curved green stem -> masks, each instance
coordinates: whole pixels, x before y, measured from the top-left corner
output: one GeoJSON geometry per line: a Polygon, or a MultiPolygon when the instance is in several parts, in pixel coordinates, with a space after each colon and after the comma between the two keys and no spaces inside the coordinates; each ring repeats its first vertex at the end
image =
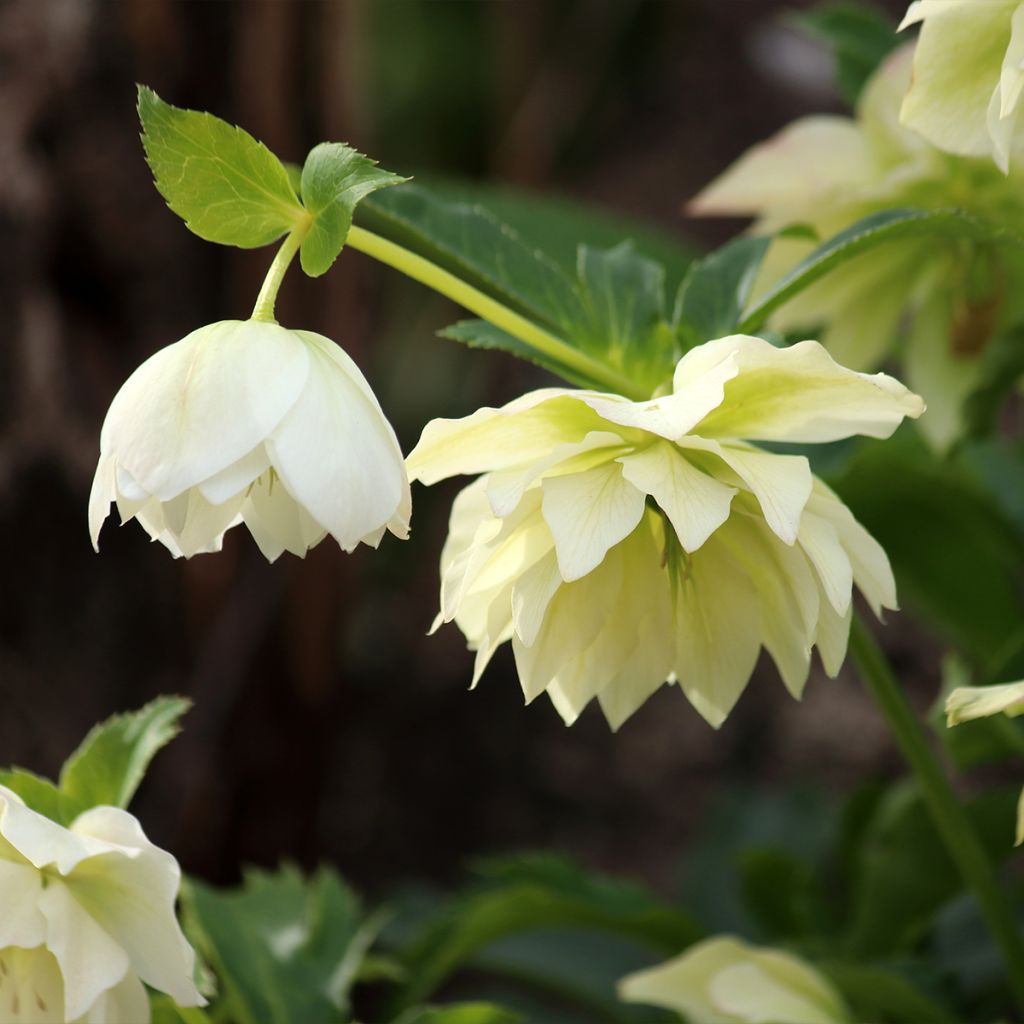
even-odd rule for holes
{"type": "Polygon", "coordinates": [[[274,315],[276,299],[285,274],[307,234],[312,223],[312,217],[294,227],[286,237],[274,258],[263,282],[251,315],[251,319],[271,323],[277,323],[274,315]]]}
{"type": "Polygon", "coordinates": [[[556,361],[620,395],[637,400],[647,399],[649,395],[639,392],[635,383],[604,362],[594,359],[461,279],[426,259],[390,241],[362,228],[352,226],[348,234],[347,245],[393,268],[450,299],[544,355],[556,361]]]}
{"type": "Polygon", "coordinates": [[[959,801],[931,748],[923,728],[909,705],[887,660],[865,625],[855,616],[851,627],[850,650],[862,677],[884,716],[914,774],[934,823],[950,856],[973,895],[1003,956],[1010,986],[1020,1009],[1024,1013],[1024,945],[1005,896],[1001,893],[991,864],[963,807],[959,801]]]}

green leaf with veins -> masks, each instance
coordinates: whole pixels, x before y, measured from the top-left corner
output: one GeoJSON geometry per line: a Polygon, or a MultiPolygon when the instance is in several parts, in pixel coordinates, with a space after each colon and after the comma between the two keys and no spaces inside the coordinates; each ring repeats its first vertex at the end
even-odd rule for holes
{"type": "Polygon", "coordinates": [[[374,161],[346,145],[339,143],[320,143],[310,152],[301,173],[301,195],[307,210],[314,218],[311,228],[302,243],[300,254],[302,268],[309,276],[319,276],[328,270],[343,247],[348,235],[355,206],[366,196],[379,189],[403,183],[408,179],[379,168],[374,161]]]}
{"type": "Polygon", "coordinates": [[[60,791],[52,781],[21,768],[0,771],[0,784],[15,793],[33,810],[56,822],[64,824],[68,822],[64,809],[64,800],[60,791]]]}
{"type": "Polygon", "coordinates": [[[289,231],[306,216],[284,165],[268,148],[244,131],[208,113],[182,109],[163,102],[152,89],[141,85],[138,90],[138,111],[143,130],[142,141],[157,187],[172,210],[184,219],[191,231],[208,241],[245,248],[263,247],[289,231]]]}

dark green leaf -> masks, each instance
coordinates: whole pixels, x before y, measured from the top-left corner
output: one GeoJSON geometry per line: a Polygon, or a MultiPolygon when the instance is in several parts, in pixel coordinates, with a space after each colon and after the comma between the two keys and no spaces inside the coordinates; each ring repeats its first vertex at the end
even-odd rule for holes
{"type": "Polygon", "coordinates": [[[706,257],[692,264],[680,287],[675,304],[674,320],[686,348],[735,333],[743,311],[749,301],[758,271],[772,239],[768,237],[741,237],[731,241],[706,257]]]}
{"type": "Polygon", "coordinates": [[[855,105],[866,82],[890,52],[902,42],[888,16],[875,7],[853,3],[830,3],[795,16],[796,23],[813,35],[824,40],[834,51],[836,81],[843,96],[851,105],[855,105]]]}
{"type": "Polygon", "coordinates": [[[777,847],[751,847],[738,852],[737,867],[744,905],[764,933],[776,940],[797,940],[816,936],[821,932],[824,898],[812,867],[798,856],[777,847]]]}
{"type": "Polygon", "coordinates": [[[980,379],[976,389],[965,401],[964,412],[968,434],[977,438],[990,437],[996,430],[998,419],[1007,398],[1015,391],[1018,382],[1024,374],[1024,329],[1018,329],[992,337],[986,343],[981,356],[980,379]]]}
{"type": "Polygon", "coordinates": [[[58,788],[50,780],[20,768],[0,771],[0,784],[20,796],[28,807],[54,821],[64,824],[69,820],[65,813],[65,800],[58,788]]]}
{"type": "Polygon", "coordinates": [[[192,880],[187,890],[185,904],[189,925],[220,980],[230,1015],[245,1024],[348,1024],[349,1018],[348,992],[379,923],[363,923],[356,898],[332,872],[324,868],[307,881],[295,869],[287,867],[274,874],[251,872],[241,889],[224,893],[192,880]]]}
{"type": "Polygon", "coordinates": [[[1004,243],[1021,246],[1024,242],[1019,236],[1000,226],[987,223],[956,209],[928,211],[906,209],[894,209],[871,214],[824,242],[776,284],[747,312],[737,329],[739,333],[755,332],[771,313],[833,269],[856,256],[880,245],[912,238],[930,237],[1004,243]]]}
{"type": "Polygon", "coordinates": [[[190,230],[208,241],[248,248],[266,245],[287,232],[306,216],[283,164],[273,153],[243,130],[206,113],[178,108],[163,102],[153,90],[140,85],[138,92],[138,110],[143,129],[142,142],[158,188],[172,210],[184,219],[190,230]]]}
{"type": "Polygon", "coordinates": [[[874,1024],[957,1024],[957,1019],[927,995],[918,990],[909,980],[893,970],[865,964],[842,961],[819,961],[815,965],[836,987],[854,1012],[856,1021],[870,1021],[874,1024]]]}
{"type": "Polygon", "coordinates": [[[440,1007],[415,1008],[408,1011],[395,1020],[392,1024],[519,1024],[523,1019],[520,1015],[492,1004],[482,1003],[463,1003],[455,1005],[440,1007]]]}
{"type": "Polygon", "coordinates": [[[320,276],[331,266],[345,244],[352,221],[353,212],[359,202],[374,191],[399,184],[408,180],[378,167],[374,161],[346,145],[339,143],[321,143],[311,150],[301,171],[301,193],[304,206],[315,219],[301,246],[300,259],[303,270],[310,276],[320,276]]]}
{"type": "Polygon", "coordinates": [[[152,757],[178,733],[180,719],[190,707],[190,701],[181,697],[160,697],[139,710],[115,716],[93,728],[79,747],[64,764],[60,777],[60,790],[65,800],[65,813],[73,815],[97,805],[127,806],[142,780],[152,757]]]}

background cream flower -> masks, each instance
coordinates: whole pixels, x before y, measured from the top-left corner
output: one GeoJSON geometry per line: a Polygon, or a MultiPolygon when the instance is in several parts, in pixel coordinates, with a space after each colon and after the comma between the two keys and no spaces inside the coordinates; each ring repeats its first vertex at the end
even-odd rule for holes
{"type": "Polygon", "coordinates": [[[1024,88],[1024,4],[1018,0],[915,0],[909,7],[899,29],[922,23],[914,56],[913,77],[900,112],[901,121],[947,152],[970,156],[990,155],[1003,172],[1009,170],[1011,153],[1024,145],[1024,121],[1021,117],[1021,95],[1024,88]]]}
{"type": "Polygon", "coordinates": [[[83,813],[67,829],[30,809],[14,793],[0,785],[0,923],[0,1019],[7,1021],[87,1021],[91,1024],[140,1024],[149,1020],[149,1004],[143,983],[171,996],[180,1006],[200,1006],[205,1002],[193,983],[194,954],[174,917],[181,872],[172,856],[150,844],[134,816],[113,807],[97,807],[83,813]]]}
{"type": "Polygon", "coordinates": [[[265,556],[273,562],[285,549],[301,556],[328,533],[348,552],[361,541],[376,546],[386,529],[405,539],[411,508],[409,487],[397,439],[361,371],[337,345],[316,333],[285,329],[272,322],[223,321],[202,328],[153,355],[134,372],[114,398],[101,431],[99,459],[89,504],[90,529],[94,547],[111,502],[116,502],[123,522],[133,518],[177,556],[220,549],[225,530],[244,521],[265,556]]]}
{"type": "Polygon", "coordinates": [[[854,582],[877,612],[897,604],[887,556],[833,493],[812,475],[807,458],[762,450],[746,442],[823,442],[860,434],[887,438],[905,416],[919,416],[923,402],[890,377],[855,373],[838,366],[815,341],[780,350],[761,339],[735,335],[702,345],[679,360],[671,395],[640,403],[597,392],[550,389],[530,393],[500,409],[483,409],[465,419],[432,421],[407,461],[411,477],[429,484],[453,475],[486,472],[456,498],[441,565],[441,622],[455,620],[477,653],[474,686],[497,646],[510,640],[527,701],[546,691],[568,724],[596,697],[611,725],[616,728],[668,678],[676,678],[698,711],[715,727],[725,719],[749,679],[762,644],[772,656],[789,691],[799,697],[806,680],[812,646],[817,645],[827,670],[834,676],[845,657],[854,582]]]}
{"type": "MultiPolygon", "coordinates": [[[[926,209],[958,207],[998,225],[1024,224],[1024,171],[1006,178],[988,161],[948,156],[899,123],[900,104],[910,82],[912,46],[893,54],[867,84],[854,117],[812,116],[797,121],[766,142],[754,147],[699,194],[687,209],[698,216],[756,216],[755,233],[773,233],[793,224],[809,225],[822,241],[872,213],[899,207],[926,209]]],[[[814,328],[836,360],[861,371],[876,368],[897,351],[908,386],[925,397],[929,410],[920,427],[934,445],[945,448],[961,433],[963,399],[977,386],[981,353],[991,333],[1023,312],[1024,264],[1005,246],[931,238],[906,238],[855,257],[826,275],[773,314],[770,325],[782,331],[814,328]]],[[[816,241],[786,236],[773,241],[754,293],[762,293],[811,252],[816,241]]]]}
{"type": "Polygon", "coordinates": [[[684,1013],[689,1024],[846,1024],[852,1019],[841,997],[828,980],[803,961],[779,950],[753,947],[734,937],[720,936],[696,944],[680,956],[655,967],[629,975],[620,981],[618,989],[622,1001],[652,1005],[684,1013]]]}
{"type": "MultiPolygon", "coordinates": [[[[946,702],[947,725],[951,727],[963,722],[1002,713],[1012,718],[1024,714],[1024,681],[980,687],[959,687],[951,691],[946,702]]],[[[1018,801],[1015,845],[1024,844],[1024,789],[1018,801]]]]}

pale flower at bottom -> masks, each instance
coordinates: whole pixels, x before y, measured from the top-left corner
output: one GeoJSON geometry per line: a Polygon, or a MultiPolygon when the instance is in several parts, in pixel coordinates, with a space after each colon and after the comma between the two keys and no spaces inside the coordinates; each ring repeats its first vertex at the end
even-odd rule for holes
{"type": "Polygon", "coordinates": [[[920,415],[923,402],[890,377],[855,373],[837,365],[815,341],[779,350],[762,339],[735,335],[702,345],[679,360],[671,394],[641,403],[598,392],[554,388],[530,393],[500,409],[483,409],[463,420],[434,420],[407,460],[411,478],[430,483],[456,474],[485,472],[456,498],[441,563],[441,611],[436,624],[455,620],[476,655],[474,686],[498,646],[510,640],[526,700],[546,692],[568,724],[595,698],[615,729],[666,681],[677,681],[696,709],[715,727],[722,723],[745,688],[763,645],[773,658],[790,693],[799,698],[808,674],[812,647],[817,645],[827,672],[835,676],[845,656],[855,582],[877,614],[896,605],[895,587],[886,555],[837,497],[812,474],[805,456],[764,451],[748,442],[824,442],[859,434],[886,438],[905,416],[920,415]]]}
{"type": "Polygon", "coordinates": [[[177,922],[174,909],[181,875],[175,859],[149,842],[134,816],[114,807],[96,807],[81,814],[66,828],[27,807],[17,795],[0,785],[0,934],[0,1017],[4,1022],[114,1024],[145,1024],[150,1018],[149,1001],[143,983],[169,995],[180,1007],[202,1006],[205,1001],[193,984],[194,955],[177,922]]]}
{"type": "Polygon", "coordinates": [[[410,494],[398,441],[367,382],[353,361],[332,341],[312,332],[286,329],[274,323],[252,320],[214,323],[155,353],[133,373],[114,398],[101,431],[99,459],[89,504],[90,533],[95,547],[111,502],[116,502],[123,523],[133,517],[176,556],[219,550],[226,530],[244,522],[264,554],[271,562],[285,550],[301,556],[329,533],[346,552],[363,542],[376,546],[386,529],[403,539],[409,534],[410,494]]]}

